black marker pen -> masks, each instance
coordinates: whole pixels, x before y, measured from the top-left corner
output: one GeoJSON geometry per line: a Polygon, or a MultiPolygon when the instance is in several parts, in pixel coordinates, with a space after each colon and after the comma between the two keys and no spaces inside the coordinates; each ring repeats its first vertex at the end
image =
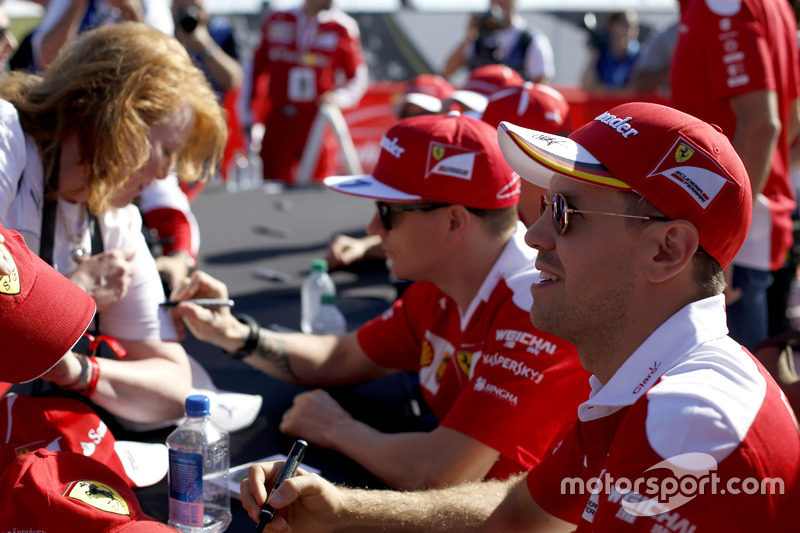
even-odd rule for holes
{"type": "Polygon", "coordinates": [[[267,524],[271,522],[274,516],[276,510],[269,503],[269,498],[280,486],[286,480],[294,476],[308,445],[306,441],[299,439],[294,443],[276,482],[260,512],[260,518],[256,530],[258,533],[262,533],[267,524]]]}
{"type": "Polygon", "coordinates": [[[161,302],[159,305],[163,307],[174,307],[183,302],[193,303],[193,304],[208,308],[229,307],[235,306],[233,300],[227,299],[214,299],[210,298],[206,299],[201,298],[199,299],[190,299],[179,301],[171,301],[161,302]]]}

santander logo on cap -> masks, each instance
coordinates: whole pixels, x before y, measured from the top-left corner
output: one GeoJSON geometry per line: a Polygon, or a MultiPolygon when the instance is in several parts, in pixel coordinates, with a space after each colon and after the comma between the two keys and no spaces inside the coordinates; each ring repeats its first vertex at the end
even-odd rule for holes
{"type": "Polygon", "coordinates": [[[637,135],[640,133],[628,123],[633,118],[629,116],[626,119],[622,119],[608,112],[604,112],[604,113],[593,119],[609,126],[622,135],[626,139],[632,135],[637,135]]]}
{"type": "Polygon", "coordinates": [[[398,138],[389,139],[388,137],[384,136],[381,139],[380,144],[381,148],[385,150],[395,158],[400,159],[404,152],[405,152],[405,148],[401,147],[398,143],[398,138]]]}

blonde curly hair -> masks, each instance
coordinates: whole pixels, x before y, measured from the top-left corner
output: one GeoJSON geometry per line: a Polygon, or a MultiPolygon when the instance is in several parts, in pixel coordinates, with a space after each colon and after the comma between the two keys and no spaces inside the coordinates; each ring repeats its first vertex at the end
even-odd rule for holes
{"type": "Polygon", "coordinates": [[[194,112],[195,122],[186,142],[173,156],[174,169],[181,181],[188,182],[207,179],[214,173],[221,158],[227,138],[227,129],[224,113],[203,72],[194,66],[184,47],[173,37],[140,23],[126,22],[97,28],[82,34],[62,49],[42,77],[14,71],[0,78],[0,97],[12,103],[18,111],[23,130],[35,139],[39,147],[47,183],[59,163],[60,148],[68,134],[77,133],[79,138],[80,162],[87,167],[90,211],[100,214],[109,208],[110,200],[135,172],[149,162],[151,147],[148,137],[151,127],[164,121],[171,112],[187,104],[194,112]]]}

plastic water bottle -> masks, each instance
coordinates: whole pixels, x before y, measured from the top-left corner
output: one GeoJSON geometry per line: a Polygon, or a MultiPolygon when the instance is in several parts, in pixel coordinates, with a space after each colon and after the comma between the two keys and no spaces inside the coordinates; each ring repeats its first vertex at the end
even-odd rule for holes
{"type": "Polygon", "coordinates": [[[328,273],[328,265],[326,259],[314,259],[312,262],[312,269],[309,275],[303,283],[301,287],[301,320],[300,324],[302,332],[307,333],[312,333],[312,322],[320,306],[321,298],[322,294],[336,294],[336,288],[334,283],[328,273]]]}
{"type": "Polygon", "coordinates": [[[312,333],[322,335],[326,334],[341,335],[345,334],[347,329],[346,320],[344,316],[336,304],[338,297],[334,294],[323,294],[321,297],[321,304],[312,322],[312,333]]]}
{"type": "Polygon", "coordinates": [[[212,533],[225,531],[232,520],[230,505],[229,478],[230,454],[229,449],[230,435],[209,418],[209,398],[203,395],[192,395],[187,398],[185,404],[186,418],[167,438],[166,442],[169,452],[169,470],[168,474],[169,496],[169,526],[186,533],[212,533]]]}

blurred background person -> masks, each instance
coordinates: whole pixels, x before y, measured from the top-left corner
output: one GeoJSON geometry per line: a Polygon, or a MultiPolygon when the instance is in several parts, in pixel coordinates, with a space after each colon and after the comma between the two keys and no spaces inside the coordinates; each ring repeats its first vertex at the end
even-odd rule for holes
{"type": "MultiPolygon", "coordinates": [[[[253,55],[251,84],[243,98],[250,102],[245,111],[256,108],[264,110],[265,117],[249,117],[244,120],[245,125],[262,121],[265,128],[263,138],[259,141],[264,181],[275,180],[295,185],[295,178],[312,123],[316,117],[320,104],[324,102],[344,110],[357,105],[366,91],[368,83],[368,73],[361,46],[359,29],[355,20],[343,12],[332,7],[333,0],[305,0],[301,6],[284,11],[268,11],[262,26],[260,41],[253,55]]],[[[311,180],[316,182],[333,173],[336,153],[334,138],[327,136],[324,140],[311,180]]]]}
{"type": "Polygon", "coordinates": [[[678,25],[677,21],[650,34],[643,46],[640,56],[634,64],[630,82],[631,90],[634,94],[649,93],[654,92],[664,97],[668,98],[670,94],[670,76],[673,58],[678,32],[678,25]]]}
{"type": "Polygon", "coordinates": [[[555,76],[555,65],[552,47],[548,37],[539,30],[529,28],[526,22],[516,11],[516,0],[491,0],[487,12],[471,16],[465,34],[446,61],[442,75],[448,79],[461,68],[466,67],[470,70],[489,64],[504,64],[514,69],[525,79],[537,82],[546,82],[555,76]]]}
{"type": "Polygon", "coordinates": [[[0,3],[0,71],[7,71],[7,64],[10,57],[18,49],[18,42],[11,30],[11,21],[4,4],[1,0],[0,3]]]}
{"type": "Polygon", "coordinates": [[[172,13],[175,30],[175,36],[186,48],[195,63],[205,74],[219,98],[220,102],[228,91],[237,89],[242,85],[243,73],[238,48],[232,26],[225,17],[210,16],[204,8],[202,0],[172,0],[172,13]]]}
{"type": "Polygon", "coordinates": [[[745,0],[731,4],[710,3],[700,0],[681,0],[681,30],[678,34],[672,71],[672,99],[675,107],[720,127],[746,166],[754,199],[752,223],[747,238],[726,273],[728,281],[726,292],[728,325],[731,337],[751,350],[769,336],[768,289],[773,281],[773,272],[784,266],[793,241],[793,225],[792,215],[796,202],[790,179],[790,148],[800,133],[800,63],[796,20],[789,1],[745,0]]]}
{"type": "Polygon", "coordinates": [[[600,93],[609,93],[629,91],[629,83],[631,74],[640,52],[638,15],[632,9],[611,13],[608,18],[605,31],[594,33],[590,39],[590,56],[583,74],[581,82],[584,89],[591,92],[600,93]]]}

